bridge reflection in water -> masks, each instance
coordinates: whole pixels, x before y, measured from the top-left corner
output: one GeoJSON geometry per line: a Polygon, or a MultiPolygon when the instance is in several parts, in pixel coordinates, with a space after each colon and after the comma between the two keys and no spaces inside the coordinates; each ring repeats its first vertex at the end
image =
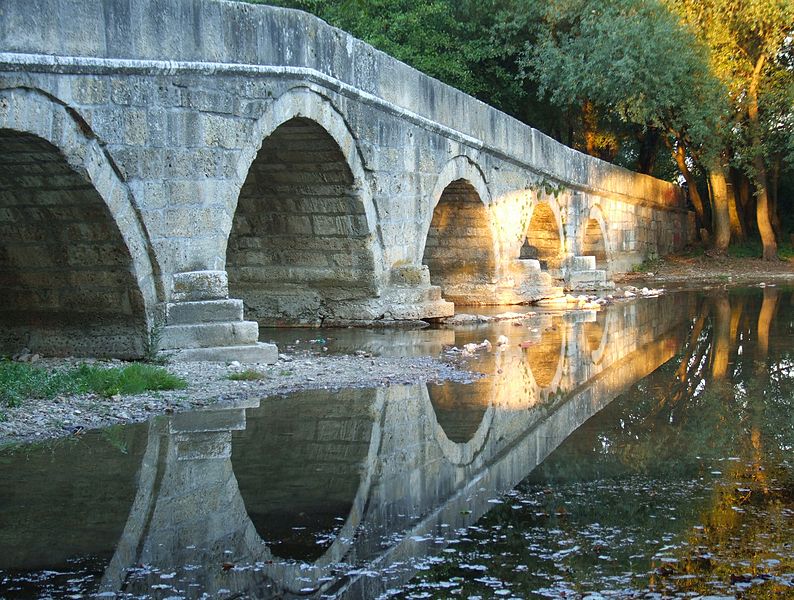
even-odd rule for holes
{"type": "MultiPolygon", "coordinates": [[[[336,594],[367,598],[399,585],[413,574],[416,558],[439,552],[455,529],[472,524],[493,505],[489,501],[516,485],[582,424],[630,386],[676,356],[691,331],[697,298],[681,294],[610,307],[603,311],[549,315],[533,330],[507,323],[492,325],[488,335],[508,335],[508,348],[484,354],[477,365],[488,375],[474,384],[417,385],[335,392],[314,391],[237,406],[158,418],[145,425],[105,432],[59,450],[0,456],[3,481],[18,481],[14,488],[0,491],[0,546],[12,549],[0,556],[0,569],[11,572],[64,568],[71,556],[100,557],[100,590],[154,595],[249,594],[253,597],[336,594]],[[63,479],[59,489],[60,497],[53,501],[47,486],[63,479]],[[33,535],[36,551],[14,550],[33,535]],[[524,350],[517,345],[529,336],[532,343],[524,350]]],[[[443,342],[467,343],[482,335],[479,330],[437,332],[443,342]]]]}

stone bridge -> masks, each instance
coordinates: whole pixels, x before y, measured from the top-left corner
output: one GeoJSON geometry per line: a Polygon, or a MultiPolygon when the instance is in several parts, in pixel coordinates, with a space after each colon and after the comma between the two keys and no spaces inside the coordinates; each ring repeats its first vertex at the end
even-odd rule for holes
{"type": "Polygon", "coordinates": [[[562,145],[490,107],[411,68],[307,14],[290,10],[211,0],[4,0],[0,5],[0,354],[25,346],[46,353],[139,357],[153,341],[164,349],[180,349],[182,358],[275,359],[275,346],[258,343],[258,325],[328,325],[423,319],[451,315],[454,304],[503,304],[528,302],[572,289],[601,287],[609,277],[645,259],[682,247],[694,231],[677,186],[606,164],[562,145]]]}

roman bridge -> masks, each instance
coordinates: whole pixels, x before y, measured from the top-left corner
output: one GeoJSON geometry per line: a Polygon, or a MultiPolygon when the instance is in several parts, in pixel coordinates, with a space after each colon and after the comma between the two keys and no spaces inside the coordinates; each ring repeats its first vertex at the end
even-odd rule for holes
{"type": "Polygon", "coordinates": [[[275,360],[275,346],[258,343],[258,325],[328,325],[423,319],[451,315],[456,304],[504,304],[530,302],[569,289],[597,288],[645,258],[678,249],[692,237],[694,226],[677,186],[607,164],[566,147],[490,107],[411,68],[307,14],[290,10],[211,0],[86,0],[68,5],[54,0],[5,0],[0,6],[0,355],[24,346],[45,353],[139,357],[153,337],[162,349],[179,349],[181,357],[275,360]]]}

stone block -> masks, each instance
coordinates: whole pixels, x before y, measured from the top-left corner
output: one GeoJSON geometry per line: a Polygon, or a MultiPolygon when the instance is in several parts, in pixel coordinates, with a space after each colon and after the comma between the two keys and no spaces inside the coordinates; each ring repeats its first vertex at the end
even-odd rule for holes
{"type": "Polygon", "coordinates": [[[177,436],[176,441],[176,453],[178,461],[193,460],[226,459],[231,456],[231,435],[228,431],[218,433],[209,433],[177,436]]]}
{"type": "Polygon", "coordinates": [[[221,346],[237,346],[254,344],[258,339],[258,324],[253,321],[238,321],[234,322],[168,325],[163,328],[160,346],[162,350],[193,348],[201,348],[221,346]]]}
{"type": "Polygon", "coordinates": [[[177,413],[169,419],[169,429],[171,433],[221,432],[226,431],[240,431],[245,430],[246,426],[245,408],[235,408],[231,409],[215,409],[177,413]]]}
{"type": "Polygon", "coordinates": [[[607,287],[606,271],[596,269],[586,271],[574,271],[569,273],[566,287],[573,290],[594,289],[602,289],[607,287]]]}
{"type": "Polygon", "coordinates": [[[405,266],[396,266],[391,269],[390,274],[390,282],[395,285],[421,285],[425,286],[430,284],[430,277],[429,268],[425,265],[413,266],[415,265],[409,265],[405,266]]]}
{"type": "Polygon", "coordinates": [[[166,304],[166,322],[170,325],[233,321],[242,321],[244,308],[242,300],[236,299],[221,299],[171,303],[166,304]]]}
{"type": "Polygon", "coordinates": [[[594,270],[596,267],[596,256],[574,256],[572,260],[571,269],[574,271],[583,271],[594,270]]]}
{"type": "Polygon", "coordinates": [[[209,362],[225,362],[237,361],[244,364],[249,363],[272,364],[278,361],[278,350],[276,344],[264,343],[257,343],[248,345],[195,348],[180,349],[176,353],[168,352],[166,354],[170,360],[186,362],[204,361],[209,362]]]}
{"type": "Polygon", "coordinates": [[[177,302],[224,299],[228,297],[228,277],[226,271],[205,270],[177,273],[173,274],[172,299],[177,302]]]}

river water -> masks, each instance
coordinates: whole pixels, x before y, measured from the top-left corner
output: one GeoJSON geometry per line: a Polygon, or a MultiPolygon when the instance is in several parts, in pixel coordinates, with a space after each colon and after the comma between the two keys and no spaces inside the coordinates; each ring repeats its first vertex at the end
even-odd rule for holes
{"type": "Polygon", "coordinates": [[[441,354],[456,346],[506,335],[511,344],[467,359],[487,376],[473,384],[416,385],[292,394],[241,405],[155,418],[148,423],[89,432],[84,436],[0,449],[0,598],[288,598],[292,597],[405,598],[619,598],[710,597],[794,598],[794,295],[789,288],[771,287],[674,293],[591,311],[544,315],[530,325],[501,322],[453,330],[280,332],[282,343],[319,344],[331,353],[363,349],[377,354],[441,354]]]}

